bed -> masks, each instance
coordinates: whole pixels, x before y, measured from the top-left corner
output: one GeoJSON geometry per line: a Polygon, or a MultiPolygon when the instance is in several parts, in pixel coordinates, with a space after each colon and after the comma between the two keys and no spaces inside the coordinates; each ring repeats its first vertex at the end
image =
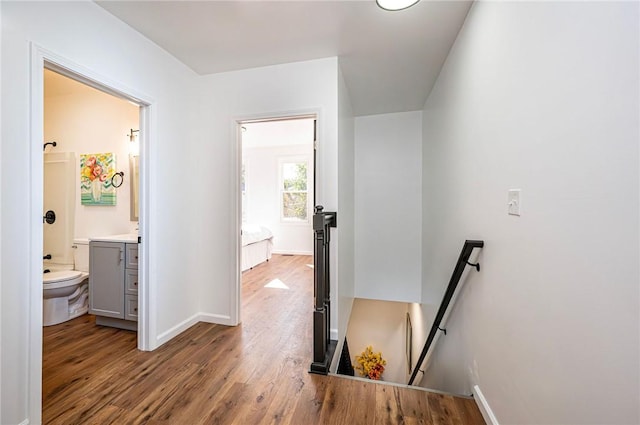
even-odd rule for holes
{"type": "Polygon", "coordinates": [[[241,265],[241,270],[244,271],[249,269],[270,259],[272,255],[273,243],[273,234],[269,229],[263,226],[254,224],[248,224],[246,223],[242,225],[242,242],[241,265]]]}

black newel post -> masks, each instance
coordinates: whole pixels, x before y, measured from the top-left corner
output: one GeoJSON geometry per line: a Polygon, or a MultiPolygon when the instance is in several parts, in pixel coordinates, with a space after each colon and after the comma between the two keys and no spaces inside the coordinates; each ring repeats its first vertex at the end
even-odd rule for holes
{"type": "Polygon", "coordinates": [[[327,374],[336,346],[336,341],[330,339],[330,282],[329,278],[330,262],[330,228],[337,226],[337,216],[335,212],[324,212],[322,206],[316,206],[313,218],[314,242],[314,300],[313,323],[313,362],[310,368],[310,373],[327,374]]]}

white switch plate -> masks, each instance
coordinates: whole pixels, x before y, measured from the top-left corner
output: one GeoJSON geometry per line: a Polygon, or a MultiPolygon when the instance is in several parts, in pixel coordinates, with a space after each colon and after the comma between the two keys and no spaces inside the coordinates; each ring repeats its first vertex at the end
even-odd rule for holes
{"type": "Polygon", "coordinates": [[[513,215],[520,216],[521,214],[520,209],[521,211],[521,199],[520,195],[521,189],[510,189],[508,192],[508,214],[513,215]]]}

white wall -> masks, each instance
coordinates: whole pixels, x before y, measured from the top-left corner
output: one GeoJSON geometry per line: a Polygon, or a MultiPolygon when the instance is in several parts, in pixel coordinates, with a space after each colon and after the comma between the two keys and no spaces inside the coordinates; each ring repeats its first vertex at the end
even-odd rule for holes
{"type": "Polygon", "coordinates": [[[412,302],[421,302],[422,195],[422,113],[418,111],[359,117],[355,118],[355,216],[359,218],[355,222],[355,297],[384,300],[412,302]]]}
{"type": "MultiPolygon", "coordinates": [[[[139,108],[129,102],[104,93],[90,87],[71,81],[72,89],[64,93],[53,92],[47,97],[48,83],[45,83],[44,122],[44,141],[56,141],[57,147],[47,146],[47,152],[74,152],[76,160],[76,185],[74,238],[82,238],[127,233],[136,229],[136,222],[130,222],[130,197],[131,175],[129,168],[129,139],[127,135],[130,129],[139,129],[139,108]],[[116,190],[117,200],[116,206],[89,206],[81,205],[80,179],[80,155],[84,154],[112,152],[116,155],[116,170],[124,172],[123,184],[116,190]]],[[[55,75],[52,84],[60,78],[65,78],[55,75]]]]}
{"type": "Polygon", "coordinates": [[[313,210],[312,202],[313,186],[313,146],[312,142],[305,145],[298,145],[243,148],[246,187],[245,210],[247,223],[253,223],[268,227],[273,232],[273,252],[282,254],[307,255],[313,255],[313,232],[312,228],[313,210]],[[281,217],[280,166],[282,160],[306,161],[309,165],[308,170],[308,198],[309,202],[306,222],[284,222],[281,217]]]}
{"type": "Polygon", "coordinates": [[[337,242],[340,261],[338,269],[338,276],[339,282],[338,293],[333,293],[332,302],[338,306],[338,321],[336,354],[331,370],[335,372],[343,344],[354,298],[355,279],[354,272],[354,256],[355,198],[354,194],[355,182],[354,175],[355,157],[354,146],[355,142],[354,127],[354,120],[350,96],[339,66],[338,73],[338,198],[340,208],[337,218],[340,231],[337,242]]]}
{"type": "MultiPolygon", "coordinates": [[[[238,237],[237,227],[240,216],[236,203],[239,191],[238,180],[240,160],[237,143],[237,120],[318,113],[317,203],[324,205],[327,211],[337,210],[338,206],[337,185],[337,58],[319,60],[272,66],[205,76],[200,80],[199,101],[202,106],[198,117],[206,127],[198,139],[199,149],[197,162],[204,171],[194,176],[196,180],[201,177],[218,183],[207,187],[206,196],[201,196],[202,204],[193,223],[211,243],[201,245],[193,254],[196,261],[210,264],[208,277],[204,280],[207,286],[200,297],[200,311],[233,322],[238,307],[236,282],[238,270],[235,260],[238,237]]],[[[336,293],[337,283],[337,258],[334,253],[332,260],[332,293],[336,293]]],[[[337,310],[334,302],[332,316],[332,328],[337,328],[337,310]]],[[[336,238],[339,229],[334,229],[336,238]]]]}
{"type": "MultiPolygon", "coordinates": [[[[383,358],[387,363],[382,377],[383,381],[406,384],[408,377],[406,354],[406,316],[408,308],[406,303],[361,299],[357,298],[354,301],[347,332],[347,337],[352,364],[357,367],[356,357],[362,353],[367,346],[372,346],[373,352],[381,352],[383,358]]],[[[357,370],[355,376],[361,376],[357,370]]]]}
{"type": "Polygon", "coordinates": [[[148,40],[92,2],[2,2],[2,107],[1,217],[2,237],[1,280],[2,284],[1,329],[1,424],[18,424],[28,419],[33,425],[40,422],[41,381],[39,369],[29,373],[29,365],[41,362],[41,309],[30,311],[41,296],[41,265],[42,199],[35,193],[30,195],[31,181],[37,188],[42,180],[42,133],[30,134],[30,41],[58,56],[137,94],[151,100],[151,124],[147,149],[149,188],[148,219],[142,228],[149,232],[144,235],[148,256],[149,304],[155,313],[150,319],[151,348],[159,343],[159,337],[198,311],[199,286],[210,277],[205,262],[195,263],[189,255],[193,248],[207,243],[198,227],[181,225],[192,220],[193,212],[199,210],[198,191],[187,168],[175,165],[189,164],[196,154],[192,135],[201,131],[194,117],[195,74],[148,40]]]}
{"type": "MultiPolygon", "coordinates": [[[[420,355],[425,343],[437,312],[439,304],[430,304],[408,303],[408,312],[411,318],[412,328],[412,340],[411,353],[412,357],[411,370],[415,369],[420,355]]],[[[427,382],[422,383],[423,373],[418,373],[413,385],[427,386],[427,382]]],[[[436,334],[436,339],[443,335],[436,334]]],[[[424,371],[424,367],[419,368],[424,371]]]]}
{"type": "Polygon", "coordinates": [[[435,355],[432,380],[450,391],[469,393],[472,385],[479,385],[500,424],[602,423],[639,423],[639,153],[639,6],[637,2],[475,2],[424,109],[425,231],[424,244],[425,300],[442,291],[465,238],[483,239],[486,244],[479,257],[483,271],[470,275],[435,355]],[[507,216],[507,189],[522,188],[522,216],[507,216]]]}

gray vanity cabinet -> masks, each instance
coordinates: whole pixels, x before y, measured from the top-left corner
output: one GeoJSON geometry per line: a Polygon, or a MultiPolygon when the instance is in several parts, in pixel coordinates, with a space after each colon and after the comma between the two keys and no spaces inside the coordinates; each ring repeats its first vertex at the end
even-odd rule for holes
{"type": "Polygon", "coordinates": [[[124,287],[123,283],[124,269],[124,252],[125,244],[113,242],[92,242],[90,244],[90,274],[89,281],[90,294],[89,312],[94,315],[124,319],[124,287]]]}
{"type": "Polygon", "coordinates": [[[126,245],[125,287],[125,320],[138,321],[138,244],[127,244],[126,245]]]}
{"type": "Polygon", "coordinates": [[[118,242],[90,241],[89,313],[96,315],[96,324],[132,330],[137,330],[137,303],[138,273],[137,266],[138,248],[137,244],[118,242]]]}

